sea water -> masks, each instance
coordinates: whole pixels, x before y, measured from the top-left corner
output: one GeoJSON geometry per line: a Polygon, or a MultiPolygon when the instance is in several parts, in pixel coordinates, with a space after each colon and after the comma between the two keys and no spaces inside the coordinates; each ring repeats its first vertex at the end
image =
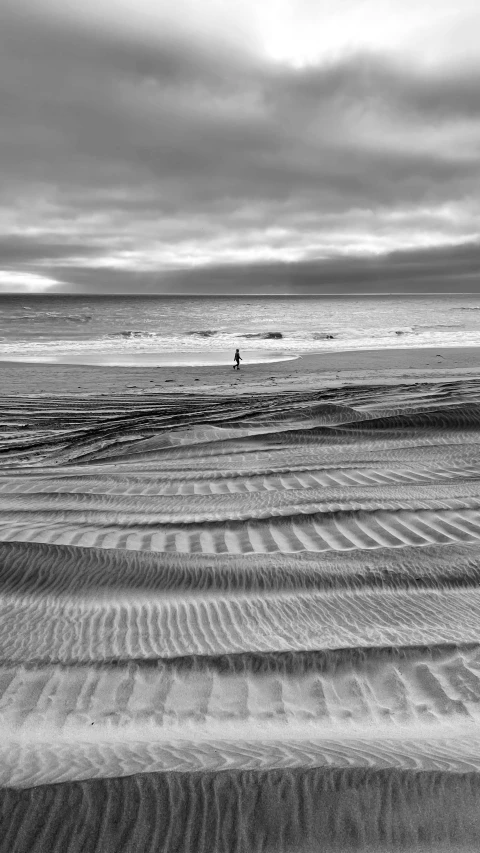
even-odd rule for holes
{"type": "Polygon", "coordinates": [[[192,297],[57,295],[2,295],[0,299],[0,360],[119,364],[183,364],[230,362],[235,348],[239,347],[245,361],[265,361],[295,357],[304,353],[393,348],[480,346],[480,297],[462,296],[257,297],[192,297]]]}

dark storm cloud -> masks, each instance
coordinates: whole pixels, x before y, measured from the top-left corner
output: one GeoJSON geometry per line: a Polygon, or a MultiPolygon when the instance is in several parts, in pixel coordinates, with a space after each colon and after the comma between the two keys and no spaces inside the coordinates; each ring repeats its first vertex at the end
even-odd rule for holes
{"type": "Polygon", "coordinates": [[[39,238],[16,235],[8,236],[0,236],[0,266],[4,267],[17,266],[26,263],[37,263],[51,262],[57,260],[64,260],[69,257],[78,258],[90,258],[100,254],[99,246],[89,245],[85,241],[73,242],[64,239],[56,241],[45,238],[39,238]]]}
{"type": "Polygon", "coordinates": [[[480,240],[458,246],[446,246],[430,249],[399,251],[375,257],[356,257],[281,263],[259,263],[213,266],[202,269],[138,273],[110,268],[93,268],[81,270],[57,269],[57,273],[65,280],[70,280],[70,285],[53,287],[52,291],[71,291],[123,293],[130,291],[148,293],[161,292],[175,295],[180,292],[206,294],[236,293],[297,294],[370,292],[374,293],[430,292],[478,292],[480,288],[480,240]]]}
{"type": "Polygon", "coordinates": [[[344,230],[345,241],[370,211],[392,229],[391,242],[408,243],[400,227],[389,226],[388,214],[415,207],[427,208],[420,217],[419,231],[433,230],[447,240],[472,237],[472,222],[436,222],[434,207],[463,203],[478,196],[480,144],[472,129],[480,114],[480,68],[462,72],[419,72],[370,56],[356,56],[322,67],[300,70],[265,63],[245,52],[182,37],[132,38],[115,30],[97,32],[32,13],[24,16],[2,9],[0,19],[0,206],[16,215],[9,229],[33,228],[42,235],[6,237],[0,247],[0,264],[58,265],[62,280],[79,281],[93,277],[90,268],[81,273],[81,258],[97,254],[123,278],[115,257],[126,248],[144,258],[146,266],[161,269],[165,252],[181,265],[185,252],[203,248],[214,266],[223,249],[234,257],[251,242],[254,229],[260,253],[262,228],[283,228],[282,244],[309,254],[306,236],[344,230]]]}
{"type": "Polygon", "coordinates": [[[425,118],[451,118],[480,116],[480,68],[445,72],[431,70],[422,73],[401,66],[398,62],[389,62],[373,56],[357,55],[337,64],[332,64],[328,67],[307,69],[299,74],[284,72],[277,75],[282,84],[278,88],[279,97],[284,100],[289,99],[293,108],[303,105],[309,108],[320,102],[341,99],[344,104],[364,104],[366,109],[373,106],[398,112],[406,119],[416,115],[425,118]]]}

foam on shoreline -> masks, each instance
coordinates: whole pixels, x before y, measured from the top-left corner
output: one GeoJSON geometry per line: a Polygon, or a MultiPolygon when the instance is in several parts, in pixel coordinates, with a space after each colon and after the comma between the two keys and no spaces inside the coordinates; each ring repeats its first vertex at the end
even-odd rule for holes
{"type": "MultiPolygon", "coordinates": [[[[203,352],[145,352],[132,350],[124,352],[66,352],[53,353],[35,352],[23,354],[0,354],[0,363],[45,364],[120,367],[193,367],[216,366],[232,366],[233,352],[203,352]]],[[[242,361],[247,365],[294,361],[301,357],[300,354],[249,350],[247,354],[242,356],[242,361]]]]}

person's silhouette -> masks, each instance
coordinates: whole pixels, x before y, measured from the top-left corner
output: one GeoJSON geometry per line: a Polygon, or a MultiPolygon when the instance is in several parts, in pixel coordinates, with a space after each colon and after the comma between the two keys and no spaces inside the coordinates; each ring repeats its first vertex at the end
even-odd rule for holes
{"type": "Polygon", "coordinates": [[[241,370],[240,369],[240,361],[242,360],[239,351],[238,347],[235,351],[234,358],[234,362],[233,369],[241,370]]]}

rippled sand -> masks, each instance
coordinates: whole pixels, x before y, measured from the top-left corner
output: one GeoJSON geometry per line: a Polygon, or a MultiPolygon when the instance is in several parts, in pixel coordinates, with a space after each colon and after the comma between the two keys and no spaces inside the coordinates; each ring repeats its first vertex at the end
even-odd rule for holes
{"type": "Polygon", "coordinates": [[[213,851],[422,850],[479,850],[480,842],[480,382],[460,380],[428,385],[377,386],[236,396],[161,394],[147,397],[58,398],[18,397],[2,400],[0,499],[0,851],[27,851],[213,851]]]}

